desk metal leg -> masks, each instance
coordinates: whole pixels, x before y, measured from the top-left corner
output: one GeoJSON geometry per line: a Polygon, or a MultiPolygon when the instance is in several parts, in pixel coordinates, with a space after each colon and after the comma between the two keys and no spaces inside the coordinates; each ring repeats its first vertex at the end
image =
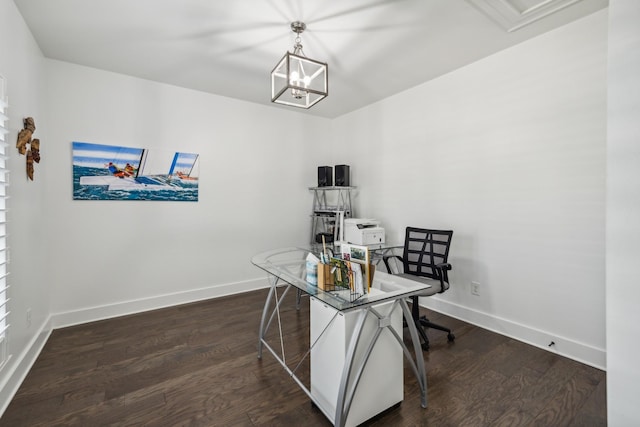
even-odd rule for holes
{"type": "MultiPolygon", "coordinates": [[[[419,339],[415,323],[416,322],[408,321],[407,326],[409,330],[414,347],[415,361],[414,361],[400,336],[396,332],[392,330],[397,339],[401,344],[406,356],[410,363],[420,386],[421,394],[421,406],[426,409],[427,405],[427,386],[426,371],[424,363],[424,358],[419,339]]],[[[399,301],[403,311],[405,319],[411,319],[411,313],[404,298],[399,300],[399,301]]]]}
{"type": "MultiPolygon", "coordinates": [[[[340,427],[344,426],[355,390],[356,390],[357,380],[355,385],[351,387],[351,393],[347,397],[347,388],[351,371],[353,367],[357,347],[366,319],[369,309],[363,309],[360,312],[346,355],[345,363],[338,392],[338,396],[336,408],[334,427],[340,427]]],[[[359,365],[359,371],[364,366],[364,362],[359,365]]],[[[365,355],[365,363],[369,355],[365,355]]],[[[378,335],[374,336],[376,340],[378,335]]],[[[370,347],[369,352],[372,351],[370,347]]]]}
{"type": "Polygon", "coordinates": [[[391,317],[399,304],[406,317],[411,315],[405,300],[395,300],[394,305],[387,315],[381,315],[372,307],[361,310],[348,349],[339,388],[336,409],[335,426],[343,426],[350,409],[358,384],[377,341],[383,330],[387,328],[397,340],[412,368],[419,384],[421,392],[421,404],[422,408],[427,408],[427,387],[425,366],[419,339],[415,325],[410,325],[409,329],[414,348],[415,360],[406,346],[401,336],[391,327],[391,317]],[[363,328],[367,317],[370,313],[377,317],[378,323],[378,328],[369,342],[361,360],[355,365],[356,348],[359,344],[363,328]],[[349,385],[351,373],[355,369],[356,374],[349,385]]]}
{"type": "Polygon", "coordinates": [[[265,322],[267,314],[268,308],[272,299],[275,288],[275,286],[271,285],[263,309],[259,330],[258,349],[258,359],[261,359],[262,357],[263,340],[266,332],[265,329],[265,322]]]}
{"type": "Polygon", "coordinates": [[[258,359],[261,359],[264,339],[274,317],[279,314],[279,308],[284,298],[292,286],[288,284],[279,299],[277,293],[277,284],[279,280],[276,278],[270,278],[271,285],[263,310],[259,330],[258,353],[258,359]],[[276,299],[276,303],[268,321],[266,321],[269,308],[274,295],[276,299]]]}

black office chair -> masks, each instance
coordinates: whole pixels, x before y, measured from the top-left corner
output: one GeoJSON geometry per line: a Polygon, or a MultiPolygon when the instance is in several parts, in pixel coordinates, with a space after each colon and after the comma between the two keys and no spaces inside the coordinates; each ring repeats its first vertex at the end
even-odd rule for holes
{"type": "Polygon", "coordinates": [[[425,316],[419,317],[419,296],[431,296],[437,293],[442,293],[449,289],[448,277],[447,272],[453,267],[447,261],[453,231],[424,229],[407,226],[402,257],[396,255],[384,256],[383,260],[389,273],[396,274],[409,279],[432,285],[429,289],[418,295],[412,297],[412,318],[423,341],[422,347],[424,351],[429,349],[429,341],[424,328],[437,329],[448,333],[447,338],[451,343],[456,338],[449,328],[432,323],[425,316]],[[389,262],[392,257],[402,262],[403,272],[394,272],[389,262]]]}

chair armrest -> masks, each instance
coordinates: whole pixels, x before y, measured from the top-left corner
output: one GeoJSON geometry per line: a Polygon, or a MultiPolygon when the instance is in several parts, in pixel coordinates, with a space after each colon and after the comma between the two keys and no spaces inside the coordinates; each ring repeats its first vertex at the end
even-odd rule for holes
{"type": "Polygon", "coordinates": [[[441,286],[441,290],[437,293],[443,293],[445,292],[444,279],[445,274],[446,271],[450,271],[452,268],[451,264],[447,263],[442,263],[435,265],[435,266],[438,271],[438,274],[441,286]]]}
{"type": "Polygon", "coordinates": [[[448,271],[452,270],[452,267],[450,263],[440,263],[442,264],[438,264],[435,266],[439,268],[439,269],[448,271]]]}
{"type": "Polygon", "coordinates": [[[389,259],[395,258],[401,262],[402,263],[403,263],[403,259],[401,256],[397,255],[390,255],[386,256],[383,256],[383,261],[387,270],[389,274],[394,274],[390,267],[389,263],[389,259]]]}

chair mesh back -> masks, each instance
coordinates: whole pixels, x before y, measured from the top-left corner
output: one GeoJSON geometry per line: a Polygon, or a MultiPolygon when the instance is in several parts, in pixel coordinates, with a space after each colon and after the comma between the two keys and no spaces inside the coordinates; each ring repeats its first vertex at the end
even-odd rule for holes
{"type": "MultiPolygon", "coordinates": [[[[439,271],[434,268],[435,265],[447,262],[449,249],[453,231],[447,230],[435,230],[407,227],[406,230],[405,243],[403,256],[404,260],[404,273],[428,277],[434,279],[439,279],[439,271]]],[[[445,269],[443,280],[448,283],[447,271],[445,269]]]]}

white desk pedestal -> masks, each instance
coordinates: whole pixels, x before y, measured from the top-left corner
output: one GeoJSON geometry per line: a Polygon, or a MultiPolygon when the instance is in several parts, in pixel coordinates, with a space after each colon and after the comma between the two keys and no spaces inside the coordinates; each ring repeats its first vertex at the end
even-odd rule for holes
{"type": "MultiPolygon", "coordinates": [[[[333,423],[335,419],[338,392],[346,356],[360,310],[355,310],[336,314],[336,310],[311,296],[310,301],[310,331],[312,347],[310,358],[311,382],[311,396],[319,407],[333,423]],[[325,330],[334,317],[333,323],[325,330]]],[[[389,330],[385,329],[381,333],[366,364],[361,378],[356,390],[346,421],[346,426],[356,426],[403,400],[403,351],[389,330]]],[[[361,363],[368,344],[379,327],[379,321],[375,316],[369,315],[366,320],[355,356],[354,367],[361,363]]],[[[391,326],[402,336],[402,310],[398,305],[390,317],[391,326]]],[[[387,315],[394,303],[381,303],[373,307],[378,313],[387,315]]],[[[353,385],[351,380],[348,385],[348,390],[352,389],[353,385]]],[[[352,370],[351,379],[356,374],[352,370]]],[[[373,288],[371,292],[380,292],[373,288]]]]}

